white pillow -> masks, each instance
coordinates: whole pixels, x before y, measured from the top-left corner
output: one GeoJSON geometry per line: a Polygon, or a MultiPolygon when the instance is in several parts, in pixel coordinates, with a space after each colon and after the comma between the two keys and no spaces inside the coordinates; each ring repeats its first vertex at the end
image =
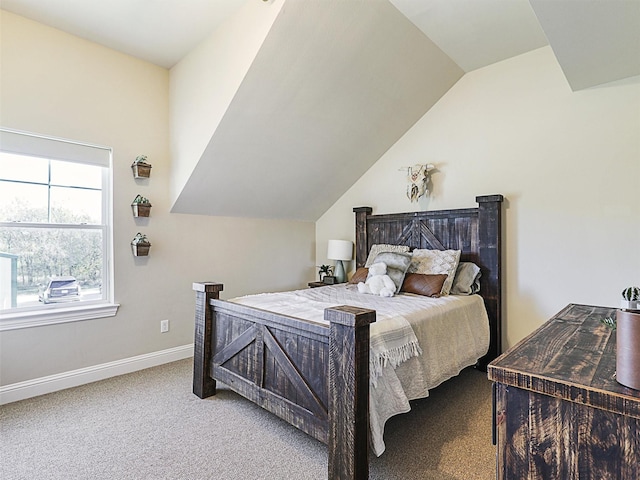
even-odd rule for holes
{"type": "Polygon", "coordinates": [[[460,257],[461,250],[443,250],[417,249],[412,252],[412,261],[407,273],[432,274],[447,274],[447,278],[444,283],[441,291],[441,295],[448,295],[451,289],[460,257]]]}
{"type": "Polygon", "coordinates": [[[404,253],[409,253],[409,247],[404,245],[378,244],[374,244],[371,248],[364,267],[368,268],[374,261],[379,253],[385,252],[404,253]]]}

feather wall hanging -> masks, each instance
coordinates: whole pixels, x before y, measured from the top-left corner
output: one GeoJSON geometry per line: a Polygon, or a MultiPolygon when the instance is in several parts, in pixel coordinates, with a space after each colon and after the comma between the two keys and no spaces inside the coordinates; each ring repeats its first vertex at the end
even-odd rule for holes
{"type": "Polygon", "coordinates": [[[420,197],[429,193],[428,187],[430,172],[436,168],[433,164],[417,164],[415,165],[401,168],[402,171],[406,171],[407,177],[407,183],[406,194],[409,200],[413,203],[417,202],[420,197]]]}

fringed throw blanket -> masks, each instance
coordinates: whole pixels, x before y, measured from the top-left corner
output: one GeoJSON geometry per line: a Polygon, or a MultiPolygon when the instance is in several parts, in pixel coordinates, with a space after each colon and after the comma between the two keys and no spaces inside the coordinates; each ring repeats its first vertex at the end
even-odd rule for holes
{"type": "Polygon", "coordinates": [[[376,310],[376,321],[370,327],[370,382],[375,388],[385,366],[389,365],[394,368],[413,357],[422,354],[418,340],[409,322],[401,315],[393,312],[391,299],[358,293],[355,285],[343,285],[338,288],[334,287],[326,287],[285,292],[257,294],[234,298],[230,301],[253,307],[320,323],[329,324],[324,318],[324,309],[340,305],[348,305],[376,310]]]}
{"type": "Polygon", "coordinates": [[[384,367],[389,365],[395,369],[399,365],[412,357],[420,355],[422,352],[417,338],[412,328],[407,320],[401,316],[396,316],[389,318],[378,319],[370,328],[370,383],[377,388],[377,379],[382,373],[384,367]]]}

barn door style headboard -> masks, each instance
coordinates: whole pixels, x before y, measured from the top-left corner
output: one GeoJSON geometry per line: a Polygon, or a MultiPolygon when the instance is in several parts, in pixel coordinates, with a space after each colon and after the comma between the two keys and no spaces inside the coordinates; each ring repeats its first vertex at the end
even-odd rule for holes
{"type": "Polygon", "coordinates": [[[476,263],[482,270],[480,294],[484,299],[489,318],[491,339],[488,354],[479,361],[482,367],[501,354],[502,317],[501,286],[501,250],[502,224],[501,219],[503,195],[476,196],[478,207],[474,208],[373,215],[371,207],[358,207],[353,209],[356,215],[356,267],[364,266],[369,250],[373,244],[383,244],[406,245],[413,249],[461,250],[461,260],[476,263]]]}

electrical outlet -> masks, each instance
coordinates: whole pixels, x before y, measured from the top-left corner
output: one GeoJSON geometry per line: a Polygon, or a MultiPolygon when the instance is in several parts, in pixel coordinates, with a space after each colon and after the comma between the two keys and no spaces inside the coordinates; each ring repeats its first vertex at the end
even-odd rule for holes
{"type": "Polygon", "coordinates": [[[165,333],[169,331],[169,320],[162,320],[160,323],[160,329],[161,333],[165,333]]]}

